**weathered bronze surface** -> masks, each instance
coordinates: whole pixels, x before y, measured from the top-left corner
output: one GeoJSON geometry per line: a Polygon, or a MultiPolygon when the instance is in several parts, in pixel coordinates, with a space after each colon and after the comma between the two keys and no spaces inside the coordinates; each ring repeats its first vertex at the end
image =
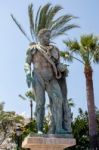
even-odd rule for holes
{"type": "Polygon", "coordinates": [[[25,69],[27,79],[27,83],[28,87],[31,87],[31,83],[35,94],[36,104],[36,119],[37,123],[38,133],[43,133],[43,123],[45,112],[45,91],[47,92],[49,97],[50,103],[50,109],[52,114],[51,121],[51,127],[49,133],[56,134],[71,134],[71,113],[67,103],[67,90],[66,79],[65,79],[68,73],[67,66],[61,63],[60,62],[60,57],[58,48],[55,46],[50,44],[50,36],[51,32],[50,31],[46,29],[41,29],[43,30],[40,30],[38,35],[39,39],[39,43],[32,43],[30,44],[26,54],[25,69]],[[33,71],[31,68],[32,63],[33,65],[33,71]]]}

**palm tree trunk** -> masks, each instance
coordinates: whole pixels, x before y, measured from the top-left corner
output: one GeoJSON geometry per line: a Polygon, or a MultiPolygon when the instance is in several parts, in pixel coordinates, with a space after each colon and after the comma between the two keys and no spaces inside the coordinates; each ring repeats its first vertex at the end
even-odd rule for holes
{"type": "Polygon", "coordinates": [[[31,99],[30,101],[30,115],[31,115],[30,119],[32,122],[33,118],[33,103],[31,99]]]}
{"type": "Polygon", "coordinates": [[[95,149],[96,150],[97,146],[98,148],[97,143],[97,132],[96,117],[95,111],[94,96],[94,92],[93,85],[92,74],[93,72],[91,66],[89,65],[90,66],[85,66],[85,70],[84,70],[86,81],[86,85],[87,99],[88,114],[89,128],[89,132],[90,144],[90,148],[93,150],[95,149]]]}

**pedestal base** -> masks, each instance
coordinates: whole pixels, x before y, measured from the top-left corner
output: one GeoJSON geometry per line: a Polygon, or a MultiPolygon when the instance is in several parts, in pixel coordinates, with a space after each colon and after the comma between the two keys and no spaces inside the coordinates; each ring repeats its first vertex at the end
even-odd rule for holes
{"type": "Polygon", "coordinates": [[[46,137],[42,135],[43,136],[39,135],[41,136],[35,136],[31,135],[33,136],[29,135],[31,136],[26,137],[22,144],[22,147],[25,148],[30,148],[30,150],[63,150],[65,148],[73,146],[77,143],[76,142],[74,138],[64,138],[57,136],[59,137],[57,137],[53,135],[47,137],[46,135],[46,137]]]}

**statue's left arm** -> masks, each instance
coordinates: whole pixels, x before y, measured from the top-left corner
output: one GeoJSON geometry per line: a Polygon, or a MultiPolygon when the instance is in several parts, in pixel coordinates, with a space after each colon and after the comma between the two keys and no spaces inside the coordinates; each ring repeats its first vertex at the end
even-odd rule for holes
{"type": "Polygon", "coordinates": [[[24,68],[26,75],[26,81],[28,88],[30,88],[32,79],[31,76],[31,66],[32,58],[31,49],[29,47],[26,53],[26,57],[25,61],[24,68]]]}
{"type": "Polygon", "coordinates": [[[68,76],[68,72],[67,65],[60,62],[60,53],[58,48],[54,46],[53,50],[52,51],[52,58],[59,72],[60,71],[62,73],[66,76],[68,76]]]}

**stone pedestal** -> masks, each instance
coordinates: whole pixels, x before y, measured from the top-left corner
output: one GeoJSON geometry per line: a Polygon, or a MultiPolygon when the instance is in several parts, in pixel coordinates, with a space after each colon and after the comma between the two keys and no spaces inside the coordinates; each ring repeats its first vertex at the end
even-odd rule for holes
{"type": "Polygon", "coordinates": [[[58,135],[58,137],[53,135],[48,135],[44,136],[42,135],[38,136],[28,135],[30,136],[26,137],[22,144],[22,147],[25,148],[30,148],[30,150],[63,150],[65,148],[73,146],[77,143],[76,142],[74,138],[59,137],[58,135]]]}

